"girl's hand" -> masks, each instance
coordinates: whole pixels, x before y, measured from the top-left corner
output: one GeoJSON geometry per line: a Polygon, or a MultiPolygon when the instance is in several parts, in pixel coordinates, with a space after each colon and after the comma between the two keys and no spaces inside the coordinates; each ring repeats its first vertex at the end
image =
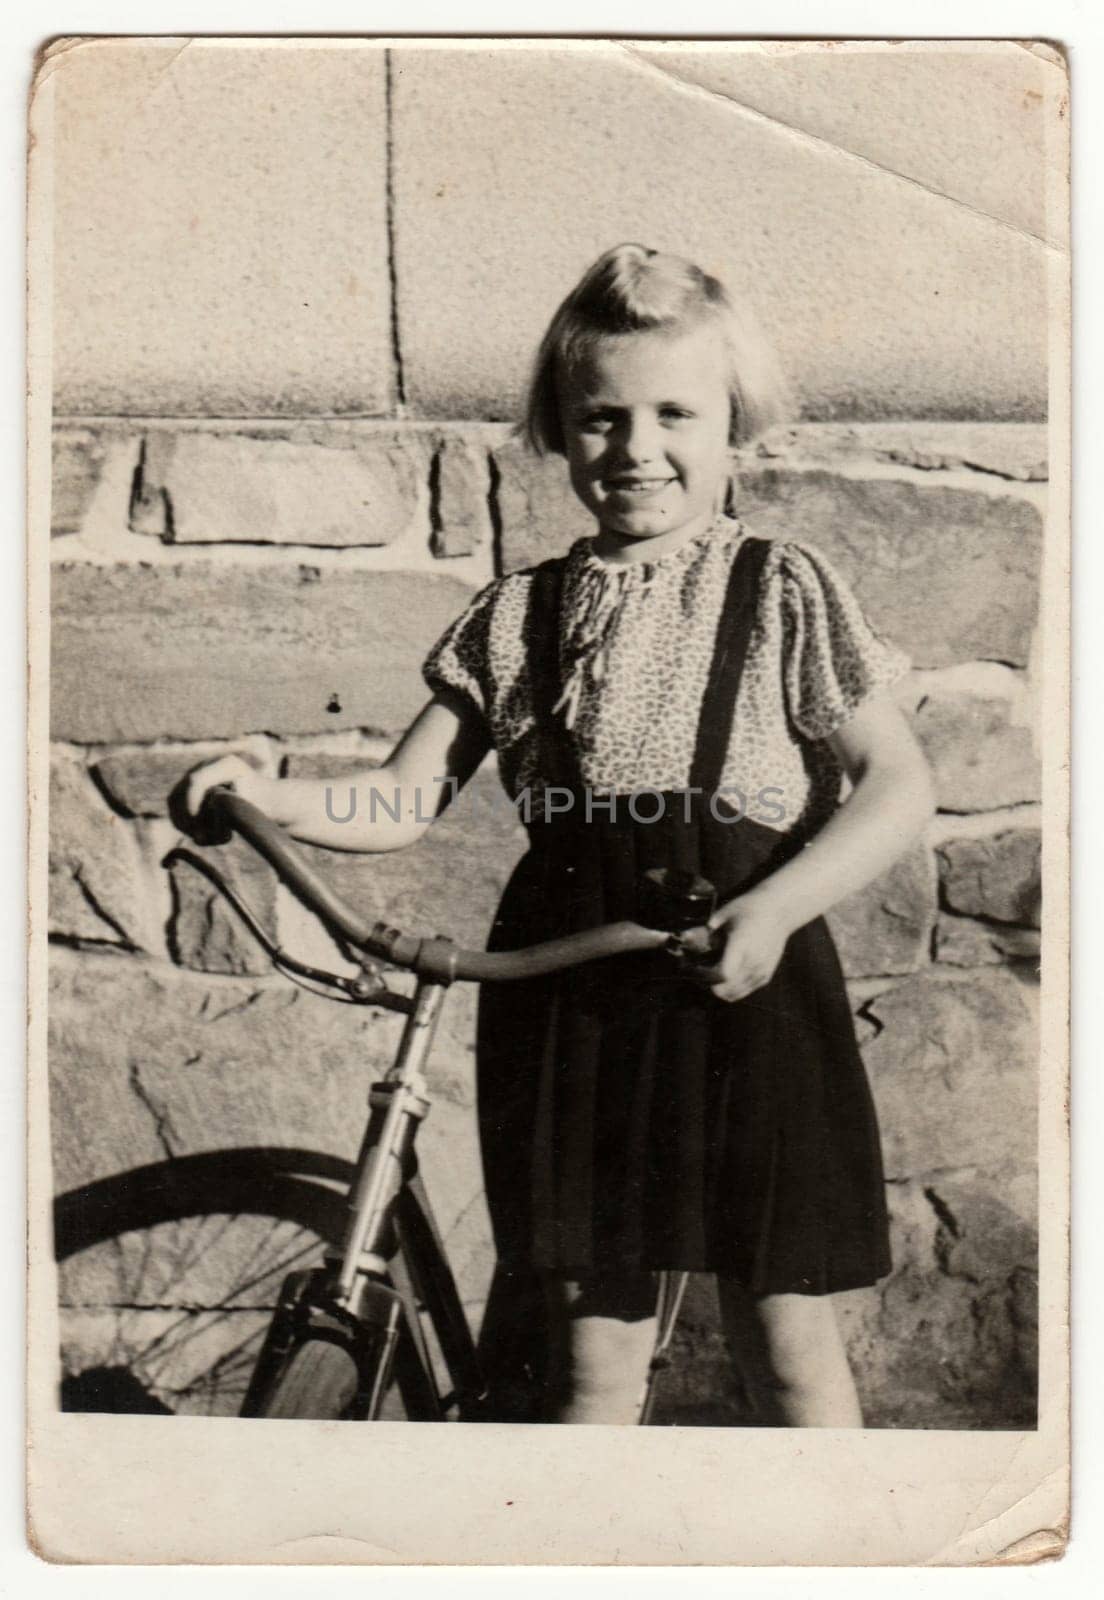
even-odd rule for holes
{"type": "Polygon", "coordinates": [[[700,972],[701,981],[709,983],[716,997],[727,1002],[737,1002],[766,985],[772,979],[794,927],[775,903],[753,892],[732,901],[718,910],[709,920],[709,928],[724,932],[724,946],[719,961],[700,972]]]}
{"type": "Polygon", "coordinates": [[[184,780],[183,805],[188,818],[197,818],[207,793],[213,788],[224,785],[231,787],[233,791],[266,812],[270,811],[274,781],[264,777],[238,755],[228,755],[196,767],[184,780]]]}

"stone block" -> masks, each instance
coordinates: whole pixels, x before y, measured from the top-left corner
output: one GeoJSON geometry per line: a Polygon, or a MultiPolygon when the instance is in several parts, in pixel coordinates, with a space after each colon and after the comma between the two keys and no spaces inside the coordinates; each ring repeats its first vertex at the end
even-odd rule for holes
{"type": "Polygon", "coordinates": [[[827,917],[846,977],[904,974],[914,972],[930,963],[931,939],[936,917],[937,885],[933,856],[927,845],[917,844],[871,885],[837,905],[827,917]]]}
{"type": "MultiPolygon", "coordinates": [[[[370,855],[339,854],[309,846],[301,847],[314,867],[331,878],[339,892],[365,914],[420,934],[443,933],[467,947],[484,948],[499,896],[526,843],[526,835],[494,772],[481,769],[417,843],[402,851],[370,855]]],[[[332,801],[335,816],[351,812],[350,788],[336,781],[332,801]]],[[[369,805],[369,796],[359,791],[356,796],[357,808],[369,805]]],[[[393,795],[381,793],[379,804],[393,805],[393,795]]],[[[429,813],[433,807],[428,797],[423,809],[429,813]]]]}
{"type": "Polygon", "coordinates": [[[909,422],[845,423],[810,423],[773,429],[741,455],[741,465],[748,466],[756,461],[784,458],[796,464],[840,467],[873,460],[929,472],[974,471],[1017,482],[1038,482],[1048,480],[1047,429],[1044,423],[991,422],[909,422]]]}
{"type": "Polygon", "coordinates": [[[148,434],[144,442],[134,503],[143,515],[130,523],[135,531],[159,533],[171,543],[244,543],[336,547],[389,545],[417,525],[420,506],[419,487],[425,475],[425,457],[416,435],[376,431],[357,434],[336,430],[326,443],[310,443],[240,432],[195,431],[148,434]],[[161,507],[162,527],[151,521],[148,507],[161,507]]]}
{"type": "Polygon", "coordinates": [[[846,477],[819,469],[800,471],[770,468],[737,474],[736,508],[753,533],[815,544],[826,554],[852,586],[873,626],[908,653],[915,667],[935,668],[981,657],[1021,666],[1026,663],[1037,609],[1042,526],[1039,510],[1025,500],[902,481],[846,477]]]}
{"type": "Polygon", "coordinates": [[[57,411],[77,415],[260,417],[309,413],[385,414],[394,399],[387,215],[388,115],[384,49],[360,40],[287,50],[279,41],[195,39],[182,51],[179,39],[84,39],[51,62],[56,163],[53,336],[57,411]]]}
{"type": "Polygon", "coordinates": [[[593,535],[597,530],[594,520],[571,491],[566,463],[560,456],[538,457],[518,440],[510,440],[493,453],[497,479],[496,502],[501,529],[500,542],[502,572],[514,571],[565,553],[576,539],[593,535]]]}
{"type": "Polygon", "coordinates": [[[969,967],[1000,965],[1010,961],[1022,961],[1037,965],[1040,957],[1040,939],[1038,929],[1010,927],[975,921],[968,918],[941,913],[936,923],[934,953],[936,961],[952,966],[969,967]]]}
{"type": "MultiPolygon", "coordinates": [[[[169,947],[174,960],[181,966],[202,972],[260,976],[272,970],[269,956],[218,887],[190,863],[180,860],[169,867],[172,892],[172,909],[168,930],[169,947]]],[[[276,938],[276,872],[243,840],[235,836],[226,845],[204,848],[202,856],[239,893],[274,942],[276,938]]]]}
{"type": "Polygon", "coordinates": [[[96,761],[90,770],[113,807],[130,817],[161,818],[169,815],[168,797],[185,776],[197,766],[225,755],[236,755],[261,772],[265,769],[265,762],[257,751],[242,744],[212,744],[197,743],[170,748],[140,747],[134,749],[114,751],[96,761]]]}
{"type": "Polygon", "coordinates": [[[360,727],[390,733],[403,729],[427,698],[419,667],[431,645],[472,596],[470,587],[438,573],[323,571],[312,567],[239,567],[192,562],[185,565],[111,566],[61,562],[53,569],[52,704],[55,737],[89,743],[235,738],[247,732],[312,733],[360,727]]]}
{"type": "MultiPolygon", "coordinates": [[[[308,749],[289,751],[281,757],[279,777],[287,778],[334,779],[335,783],[379,766],[379,758],[370,758],[367,754],[308,749]]],[[[341,805],[344,809],[348,790],[334,793],[333,806],[335,810],[341,805]]]]}
{"type": "Polygon", "coordinates": [[[170,1047],[172,1025],[165,999],[170,991],[155,976],[157,968],[124,956],[53,951],[48,992],[48,1060],[50,1079],[51,1155],[55,1189],[59,1192],[167,1156],[173,1137],[136,1088],[135,1076],[148,1039],[156,1037],[168,1060],[186,1061],[170,1047]]]}
{"type": "Polygon", "coordinates": [[[83,763],[60,753],[52,753],[50,769],[48,880],[50,937],[67,941],[103,943],[136,949],[155,948],[158,941],[143,875],[140,848],[132,825],[112,812],[99,793],[83,763]]]}
{"type": "MultiPolygon", "coordinates": [[[[368,1085],[392,1060],[403,1020],[395,1015],[326,1001],[279,979],[208,976],[104,953],[55,962],[50,991],[51,1099],[57,1188],[64,1191],[142,1162],[206,1150],[264,1146],[313,1150],[352,1160],[360,1144],[368,1085]]],[[[464,1141],[450,1157],[447,1134],[465,1124],[471,1100],[470,1081],[464,1091],[437,1096],[424,1128],[433,1151],[426,1163],[426,1177],[434,1196],[464,1189],[465,1204],[472,1194],[474,1167],[461,1170],[464,1141]]],[[[447,1027],[428,1069],[435,1096],[468,1071],[468,1060],[451,1061],[447,1027]]],[[[442,1205],[442,1227],[455,1220],[442,1205]]]]}
{"type": "Polygon", "coordinates": [[[86,511],[100,480],[105,454],[103,443],[95,430],[61,427],[54,430],[52,440],[51,535],[55,537],[80,531],[86,511]]]}
{"type": "Polygon", "coordinates": [[[952,440],[944,439],[937,424],[928,431],[921,425],[908,428],[909,437],[893,443],[885,442],[876,453],[880,459],[925,471],[975,471],[989,474],[1015,482],[1046,482],[1049,476],[1046,431],[1042,425],[1008,423],[1004,424],[964,426],[964,436],[952,440]]]}
{"type": "Polygon", "coordinates": [[[837,1310],[858,1382],[866,1425],[935,1428],[1031,1428],[1035,1425],[1037,1381],[1036,1310],[1033,1301],[1037,1251],[1036,1201],[1033,1174],[1000,1167],[937,1176],[930,1182],[894,1183],[889,1188],[894,1272],[874,1288],[839,1297],[837,1310]]]}
{"type": "Polygon", "coordinates": [[[942,810],[963,813],[986,811],[1041,799],[1041,775],[1030,729],[1013,723],[1013,709],[1008,700],[983,698],[966,694],[934,694],[922,702],[914,716],[914,729],[934,772],[938,807],[942,810]]]}
{"type": "Polygon", "coordinates": [[[431,545],[434,555],[443,558],[468,555],[495,537],[490,506],[491,484],[490,463],[487,449],[476,441],[457,434],[440,435],[432,466],[431,481],[433,531],[431,545]]]}
{"type": "Polygon", "coordinates": [[[949,909],[960,914],[1036,929],[1040,926],[1041,892],[1041,833],[1035,829],[1012,829],[987,837],[950,840],[939,847],[938,854],[943,900],[949,909]]]}
{"type": "MultiPolygon", "coordinates": [[[[727,44],[680,47],[567,42],[517,50],[479,50],[457,41],[430,51],[411,41],[394,53],[394,201],[397,308],[406,397],[415,414],[432,418],[516,418],[534,350],[557,305],[600,251],[626,239],[690,255],[749,298],[794,382],[802,415],[822,418],[928,416],[1039,419],[1046,405],[1046,253],[1032,233],[999,222],[1007,206],[1039,215],[1045,166],[1040,117],[988,78],[991,56],[960,50],[928,58],[933,85],[908,100],[916,115],[901,118],[898,84],[920,61],[880,52],[843,54],[838,65],[869,76],[853,95],[788,93],[785,116],[755,115],[742,87],[755,62],[727,44]],[[978,152],[989,149],[1012,163],[1002,176],[993,164],[981,187],[1005,194],[1001,206],[947,203],[978,171],[978,152]],[[907,139],[916,157],[866,161],[853,156],[882,141],[882,128],[895,148],[907,139]],[[825,111],[833,129],[828,143],[801,133],[825,111]],[[709,94],[694,87],[704,75],[737,88],[709,94]],[[586,173],[586,202],[580,205],[580,173],[586,173]]],[[[816,71],[816,51],[768,62],[770,83],[816,71]]],[[[1047,69],[1032,59],[1026,67],[1032,81],[1047,69]]]]}
{"type": "Polygon", "coordinates": [[[1029,1171],[1035,1162],[1038,1083],[1038,1038],[1029,995],[1011,973],[982,970],[972,973],[969,980],[935,974],[915,977],[870,1001],[864,1010],[881,1029],[865,1049],[881,1129],[887,1176],[891,1179],[914,1177],[946,1168],[1002,1164],[1029,1171]]]}

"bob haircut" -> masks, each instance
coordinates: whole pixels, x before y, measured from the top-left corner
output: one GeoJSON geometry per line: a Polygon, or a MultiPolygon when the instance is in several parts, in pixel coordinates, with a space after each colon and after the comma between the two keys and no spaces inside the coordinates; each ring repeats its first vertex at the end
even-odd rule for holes
{"type": "Polygon", "coordinates": [[[616,246],[598,258],[558,308],[540,344],[529,385],[521,431],[537,454],[566,453],[557,388],[557,376],[591,355],[605,339],[651,330],[680,332],[713,322],[727,346],[730,358],[731,446],[745,445],[789,415],[788,397],[774,354],[751,318],[737,309],[722,283],[687,259],[632,243],[616,246]]]}

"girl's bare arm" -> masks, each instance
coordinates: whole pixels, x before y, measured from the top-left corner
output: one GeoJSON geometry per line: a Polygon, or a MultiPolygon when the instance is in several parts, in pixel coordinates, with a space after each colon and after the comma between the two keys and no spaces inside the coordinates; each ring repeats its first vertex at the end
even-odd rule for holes
{"type": "Polygon", "coordinates": [[[828,741],[853,786],[845,802],[799,856],[771,876],[757,891],[783,909],[792,929],[803,925],[876,878],[898,858],[922,831],[934,810],[934,792],[929,767],[901,711],[890,699],[881,697],[861,707],[828,741]]]}
{"type": "Polygon", "coordinates": [[[727,930],[726,950],[715,972],[714,989],[723,999],[736,1000],[762,986],[772,976],[789,935],[874,879],[896,860],[920,833],[934,810],[934,792],[929,768],[899,708],[888,698],[880,697],[864,705],[828,740],[854,786],[844,803],[804,851],[755,888],[718,909],[710,924],[727,930]]]}
{"type": "Polygon", "coordinates": [[[338,850],[378,853],[398,849],[416,841],[470,777],[491,745],[483,718],[460,696],[440,691],[419,713],[382,766],[333,779],[271,779],[262,776],[237,756],[225,757],[196,769],[187,779],[185,806],[195,816],[208,789],[226,782],[300,840],[338,850]]]}

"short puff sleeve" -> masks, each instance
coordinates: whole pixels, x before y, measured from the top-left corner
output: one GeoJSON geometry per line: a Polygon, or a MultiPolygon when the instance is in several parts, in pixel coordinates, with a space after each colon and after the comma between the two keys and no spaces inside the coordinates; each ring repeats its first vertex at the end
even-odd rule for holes
{"type": "Polygon", "coordinates": [[[464,611],[451,623],[427,655],[422,665],[422,675],[429,688],[435,692],[443,688],[459,692],[485,717],[489,716],[491,681],[489,667],[489,646],[490,624],[497,584],[492,583],[479,592],[464,611]]]}
{"type": "Polygon", "coordinates": [[[862,703],[897,682],[910,668],[908,657],[873,631],[853,593],[825,556],[813,546],[791,543],[782,547],[781,568],[785,647],[785,686],[789,715],[797,730],[808,740],[822,740],[846,723],[862,703]]]}

